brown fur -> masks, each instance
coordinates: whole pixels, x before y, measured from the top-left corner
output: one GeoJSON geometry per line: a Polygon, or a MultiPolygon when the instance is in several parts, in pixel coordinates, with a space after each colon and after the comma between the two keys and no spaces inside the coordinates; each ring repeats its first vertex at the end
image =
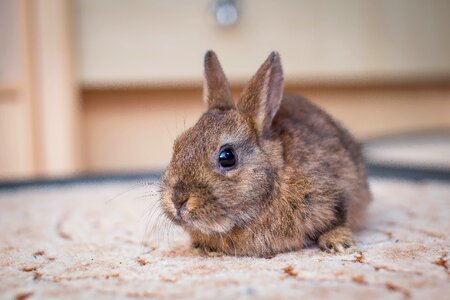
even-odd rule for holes
{"type": "Polygon", "coordinates": [[[332,252],[342,252],[354,245],[350,228],[358,225],[371,198],[367,183],[364,163],[360,147],[351,135],[322,110],[304,98],[293,95],[283,96],[283,77],[280,59],[278,53],[272,53],[254,76],[237,101],[233,101],[228,83],[215,54],[210,51],[205,55],[205,100],[209,109],[195,125],[175,140],[173,157],[163,177],[161,203],[167,217],[185,229],[191,235],[193,246],[209,252],[221,252],[232,255],[253,256],[271,256],[277,253],[301,249],[310,241],[317,241],[322,249],[332,252]],[[218,165],[218,156],[223,145],[232,145],[237,156],[237,166],[226,171],[218,165]],[[180,207],[183,202],[187,204],[177,214],[175,207],[180,207]]]}

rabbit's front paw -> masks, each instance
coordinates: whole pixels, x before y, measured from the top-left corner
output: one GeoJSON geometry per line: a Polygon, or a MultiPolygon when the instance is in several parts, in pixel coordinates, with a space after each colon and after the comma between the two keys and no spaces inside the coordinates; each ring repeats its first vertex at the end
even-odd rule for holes
{"type": "Polygon", "coordinates": [[[220,252],[210,248],[211,247],[206,247],[197,243],[193,243],[192,246],[193,253],[196,255],[202,256],[215,257],[220,257],[224,255],[224,253],[220,252]]]}
{"type": "Polygon", "coordinates": [[[353,238],[352,233],[350,229],[344,226],[339,226],[321,235],[318,240],[318,244],[320,249],[329,253],[343,254],[347,254],[355,252],[357,250],[353,238]]]}

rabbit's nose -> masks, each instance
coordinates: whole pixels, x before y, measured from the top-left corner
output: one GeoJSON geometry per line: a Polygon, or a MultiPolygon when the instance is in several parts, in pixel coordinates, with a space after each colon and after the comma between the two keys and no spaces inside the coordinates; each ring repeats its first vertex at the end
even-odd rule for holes
{"type": "Polygon", "coordinates": [[[186,211],[188,199],[185,199],[180,201],[174,202],[174,206],[176,210],[176,218],[178,219],[182,219],[181,214],[185,209],[186,211]]]}

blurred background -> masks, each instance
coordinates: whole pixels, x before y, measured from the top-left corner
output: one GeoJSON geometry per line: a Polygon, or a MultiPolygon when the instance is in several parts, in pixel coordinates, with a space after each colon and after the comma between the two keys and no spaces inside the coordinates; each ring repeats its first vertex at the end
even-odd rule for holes
{"type": "Polygon", "coordinates": [[[160,0],[0,0],[0,180],[19,180],[39,178],[54,178],[92,174],[118,174],[161,171],[168,163],[174,138],[184,129],[192,125],[205,109],[201,97],[203,56],[207,49],[216,50],[236,95],[272,50],[280,51],[284,67],[287,91],[305,95],[332,114],[366,145],[366,155],[371,163],[450,169],[450,0],[280,0],[202,0],[190,1],[160,0]]]}

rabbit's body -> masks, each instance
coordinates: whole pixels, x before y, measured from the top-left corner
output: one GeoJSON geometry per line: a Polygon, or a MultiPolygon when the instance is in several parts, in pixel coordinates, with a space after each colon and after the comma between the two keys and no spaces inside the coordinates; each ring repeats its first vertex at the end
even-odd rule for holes
{"type": "Polygon", "coordinates": [[[221,69],[212,56],[209,67],[216,72],[208,75],[208,53],[206,67],[206,98],[209,108],[194,127],[188,130],[177,139],[174,148],[174,155],[163,179],[162,203],[167,216],[189,232],[194,246],[208,252],[221,252],[232,255],[269,256],[282,252],[301,249],[310,241],[317,241],[320,247],[331,252],[343,252],[354,244],[350,229],[360,221],[370,198],[360,146],[345,129],[340,126],[326,113],[306,99],[296,96],[282,96],[282,74],[278,56],[271,55],[252,80],[237,103],[233,102],[221,69]],[[223,155],[223,149],[231,149],[235,165],[224,167],[215,158],[223,155]]]}

